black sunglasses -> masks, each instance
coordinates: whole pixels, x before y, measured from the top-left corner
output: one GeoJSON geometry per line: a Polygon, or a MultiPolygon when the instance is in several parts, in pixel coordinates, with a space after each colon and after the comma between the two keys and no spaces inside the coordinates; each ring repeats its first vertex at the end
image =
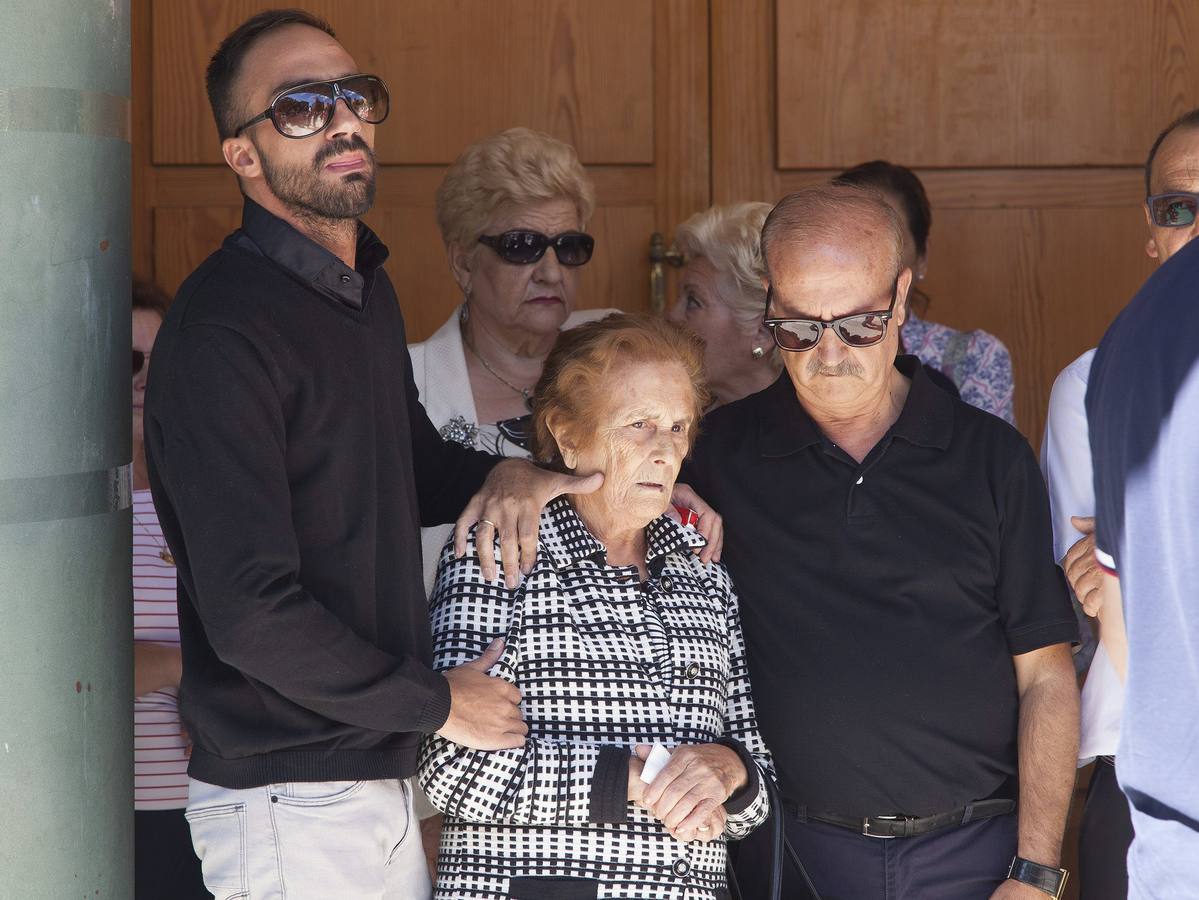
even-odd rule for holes
{"type": "Polygon", "coordinates": [[[136,376],[141,372],[148,361],[151,354],[137,349],[132,349],[132,376],[136,376]]]}
{"type": "Polygon", "coordinates": [[[483,235],[478,238],[478,242],[488,246],[506,262],[518,265],[526,265],[534,263],[541,259],[547,248],[552,247],[559,262],[565,266],[582,266],[590,260],[594,249],[594,237],[585,233],[570,230],[551,237],[537,231],[513,230],[495,236],[483,235]]]}
{"type": "MultiPolygon", "coordinates": [[[[890,304],[886,310],[853,314],[829,320],[798,318],[764,318],[764,324],[771,332],[777,346],[784,351],[803,352],[811,349],[817,345],[825,329],[830,328],[848,347],[859,348],[871,346],[883,340],[897,299],[898,276],[893,286],[890,304]]],[[[770,309],[773,287],[767,289],[766,308],[770,309]]]]}
{"type": "Polygon", "coordinates": [[[357,74],[335,80],[305,83],[288,88],[277,95],[266,110],[241,126],[234,132],[235,136],[261,121],[269,119],[279,133],[288,138],[302,138],[314,135],[326,129],[333,120],[336,103],[340,98],[360,120],[372,124],[379,124],[385,120],[389,111],[389,92],[384,82],[374,75],[357,74]]]}
{"type": "Polygon", "coordinates": [[[1158,227],[1188,227],[1194,224],[1199,213],[1199,194],[1187,192],[1170,192],[1146,197],[1146,201],[1153,221],[1158,227]]]}

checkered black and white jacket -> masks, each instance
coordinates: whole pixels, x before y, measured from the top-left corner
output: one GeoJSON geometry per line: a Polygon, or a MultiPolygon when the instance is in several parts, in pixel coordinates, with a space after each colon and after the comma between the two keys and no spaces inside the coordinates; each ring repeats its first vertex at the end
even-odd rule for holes
{"type": "Polygon", "coordinates": [[[742,838],[765,819],[769,809],[763,780],[773,767],[756,725],[736,598],[724,567],[702,564],[692,552],[704,539],[664,515],[647,526],[647,582],[641,582],[636,567],[608,565],[602,544],[590,534],[566,498],[558,498],[542,513],[535,568],[514,591],[483,579],[472,539],[465,558],[454,559],[450,545],[442,555],[431,605],[436,668],[447,669],[477,658],[497,635],[507,641],[502,658],[490,672],[520,686],[529,733],[523,748],[492,752],[472,750],[433,735],[424,742],[419,778],[432,803],[447,815],[438,858],[437,898],[640,898],[727,898],[725,838],[742,838]],[[628,757],[635,744],[661,743],[668,746],[717,741],[734,748],[746,764],[750,783],[726,802],[726,834],[708,843],[677,841],[648,812],[627,802],[628,757]]]}

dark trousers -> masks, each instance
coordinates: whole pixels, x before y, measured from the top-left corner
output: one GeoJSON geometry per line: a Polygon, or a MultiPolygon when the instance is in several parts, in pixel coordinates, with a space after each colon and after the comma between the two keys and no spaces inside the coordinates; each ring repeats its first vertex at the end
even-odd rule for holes
{"type": "Polygon", "coordinates": [[[1087,794],[1080,832],[1079,861],[1080,900],[1124,900],[1128,894],[1127,855],[1133,834],[1128,801],[1118,786],[1114,763],[1109,758],[1101,757],[1096,760],[1087,794]]]}
{"type": "MultiPolygon", "coordinates": [[[[784,812],[787,835],[823,900],[986,900],[1005,877],[1018,842],[1016,814],[998,816],[912,838],[881,839],[863,836],[847,829],[812,821],[804,822],[784,812]]],[[[744,900],[767,898],[768,886],[770,821],[766,822],[737,848],[736,875],[744,900]]],[[[809,900],[809,893],[790,862],[784,861],[783,900],[809,900]]]]}
{"type": "Polygon", "coordinates": [[[135,900],[212,900],[212,895],[204,888],[200,862],[194,852],[189,828],[183,809],[135,811],[135,900]]]}

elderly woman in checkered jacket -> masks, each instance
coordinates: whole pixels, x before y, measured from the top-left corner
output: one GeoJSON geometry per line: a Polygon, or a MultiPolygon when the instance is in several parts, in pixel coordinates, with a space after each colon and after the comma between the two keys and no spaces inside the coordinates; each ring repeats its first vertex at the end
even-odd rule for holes
{"type": "Polygon", "coordinates": [[[480,522],[462,559],[449,543],[442,555],[431,605],[436,667],[445,669],[474,661],[519,687],[528,735],[514,735],[511,749],[481,752],[431,735],[421,753],[420,780],[430,799],[447,816],[438,856],[436,898],[727,898],[725,841],[744,837],[767,817],[770,759],[756,725],[735,594],[725,569],[695,555],[704,538],[666,514],[670,493],[707,401],[699,341],[665,321],[631,316],[612,316],[563,333],[546,363],[534,404],[535,452],[540,461],[579,474],[603,473],[603,486],[594,493],[558,497],[541,514],[539,552],[533,569],[513,591],[482,577],[475,541],[495,542],[490,523],[480,522]]]}

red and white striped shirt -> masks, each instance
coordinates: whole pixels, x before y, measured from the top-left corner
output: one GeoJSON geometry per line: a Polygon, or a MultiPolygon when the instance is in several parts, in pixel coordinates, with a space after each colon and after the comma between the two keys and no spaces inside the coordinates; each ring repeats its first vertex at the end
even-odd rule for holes
{"type": "MultiPolygon", "coordinates": [[[[148,693],[135,699],[134,723],[135,810],[177,809],[185,807],[188,795],[187,756],[177,704],[177,692],[173,687],[148,693]]],[[[180,646],[177,609],[175,565],[163,558],[166,545],[148,489],[133,492],[133,559],[134,640],[180,646]]]]}

